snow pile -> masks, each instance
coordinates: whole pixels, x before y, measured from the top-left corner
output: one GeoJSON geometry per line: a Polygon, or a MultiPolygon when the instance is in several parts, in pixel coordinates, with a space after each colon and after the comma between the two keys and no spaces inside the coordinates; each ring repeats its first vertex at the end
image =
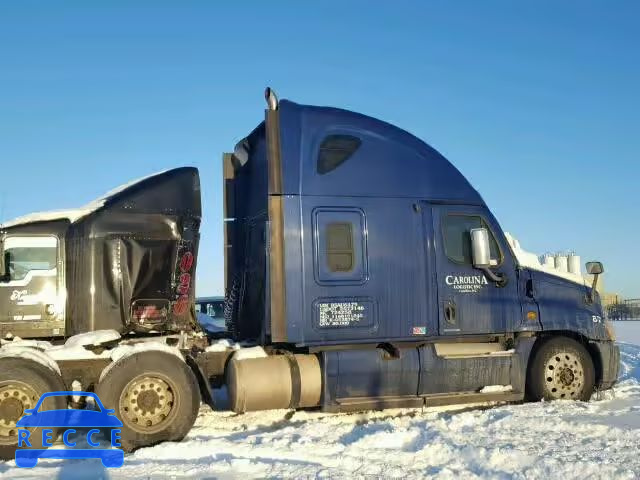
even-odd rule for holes
{"type": "Polygon", "coordinates": [[[480,391],[480,393],[490,393],[509,392],[513,389],[511,385],[490,385],[492,386],[487,386],[483,387],[480,391]]]}
{"type": "Polygon", "coordinates": [[[238,361],[246,359],[263,358],[267,357],[265,350],[259,346],[254,347],[242,348],[236,351],[231,359],[238,361]]]}
{"type": "Polygon", "coordinates": [[[109,330],[99,330],[75,335],[67,339],[64,345],[65,348],[75,348],[80,346],[99,345],[105,342],[109,342],[117,340],[121,338],[120,334],[115,330],[111,329],[109,330]]]}
{"type": "Polygon", "coordinates": [[[17,336],[15,337],[10,337],[10,339],[0,339],[0,345],[5,346],[20,346],[34,348],[40,350],[46,350],[52,347],[51,342],[47,341],[31,339],[23,339],[17,336]]]}
{"type": "Polygon", "coordinates": [[[255,342],[246,341],[236,342],[230,339],[219,339],[208,346],[204,351],[211,352],[220,352],[225,351],[230,349],[233,350],[247,349],[247,348],[255,346],[255,342]]]}
{"type": "Polygon", "coordinates": [[[58,365],[52,357],[39,350],[32,347],[18,344],[9,344],[4,346],[0,350],[0,358],[21,358],[31,360],[42,365],[59,374],[61,373],[58,365]]]}
{"type": "Polygon", "coordinates": [[[636,345],[640,345],[640,328],[637,326],[640,325],[640,320],[635,321],[615,321],[609,322],[613,325],[616,335],[616,337],[619,341],[636,345]]]}
{"type": "Polygon", "coordinates": [[[159,342],[138,342],[140,343],[122,344],[112,350],[103,352],[103,354],[110,356],[112,363],[108,364],[101,373],[100,377],[100,381],[104,378],[107,373],[115,366],[117,362],[127,357],[138,353],[150,351],[159,351],[171,354],[176,356],[181,360],[185,360],[179,349],[159,342]]]}
{"type": "Polygon", "coordinates": [[[221,352],[225,351],[229,349],[237,350],[241,348],[240,344],[228,339],[220,339],[208,346],[205,350],[207,352],[221,352]]]}
{"type": "Polygon", "coordinates": [[[585,280],[580,274],[572,273],[568,271],[556,268],[541,262],[539,256],[534,253],[528,252],[522,248],[518,240],[513,237],[510,233],[505,232],[505,236],[520,266],[533,269],[555,275],[580,284],[585,286],[585,280]]]}
{"type": "Polygon", "coordinates": [[[115,330],[97,330],[99,331],[89,332],[72,336],[68,338],[64,345],[58,345],[48,348],[45,352],[55,360],[65,360],[93,358],[109,358],[111,355],[111,351],[106,349],[100,352],[88,350],[85,346],[97,346],[104,342],[110,342],[121,338],[119,333],[115,330]]]}
{"type": "Polygon", "coordinates": [[[514,354],[515,353],[515,349],[510,349],[508,350],[501,350],[490,352],[489,355],[494,356],[509,356],[514,354]]]}

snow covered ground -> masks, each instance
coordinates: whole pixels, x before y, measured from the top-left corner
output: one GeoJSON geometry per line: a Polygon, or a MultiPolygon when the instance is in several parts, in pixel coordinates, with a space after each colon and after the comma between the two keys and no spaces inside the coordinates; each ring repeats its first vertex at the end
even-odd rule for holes
{"type": "Polygon", "coordinates": [[[636,321],[624,321],[612,322],[615,330],[617,339],[622,342],[640,345],[640,320],[636,321]]]}
{"type": "Polygon", "coordinates": [[[15,468],[14,462],[0,463],[0,478],[244,478],[422,478],[462,479],[601,478],[609,480],[640,478],[640,322],[620,322],[616,327],[622,350],[621,383],[612,391],[594,395],[592,402],[558,402],[471,408],[467,407],[414,410],[392,410],[359,414],[332,414],[280,411],[262,412],[239,415],[202,408],[195,426],[187,438],[179,443],[168,443],[140,450],[126,457],[123,468],[105,470],[98,461],[43,461],[33,470],[15,468]]]}

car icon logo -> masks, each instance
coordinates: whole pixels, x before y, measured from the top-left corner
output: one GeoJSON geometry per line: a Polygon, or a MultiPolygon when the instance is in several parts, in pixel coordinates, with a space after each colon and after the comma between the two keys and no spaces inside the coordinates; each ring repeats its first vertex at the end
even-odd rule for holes
{"type": "Polygon", "coordinates": [[[124,454],[119,441],[122,423],[115,415],[115,410],[105,408],[97,395],[93,392],[61,391],[44,393],[33,409],[25,409],[24,416],[20,418],[16,424],[18,428],[18,448],[15,453],[15,462],[18,467],[29,468],[34,467],[40,458],[67,459],[80,459],[99,458],[106,468],[121,467],[124,461],[124,454]],[[54,396],[70,396],[72,395],[89,397],[93,399],[98,410],[69,409],[38,411],[45,399],[54,396]],[[51,447],[54,440],[53,436],[53,428],[60,430],[65,448],[31,448],[31,437],[35,428],[40,428],[42,447],[51,447]],[[103,430],[110,430],[110,444],[102,445],[96,438],[103,430]],[[85,438],[89,448],[76,448],[77,442],[80,438],[85,438]],[[89,429],[85,434],[77,429],[89,429]]]}

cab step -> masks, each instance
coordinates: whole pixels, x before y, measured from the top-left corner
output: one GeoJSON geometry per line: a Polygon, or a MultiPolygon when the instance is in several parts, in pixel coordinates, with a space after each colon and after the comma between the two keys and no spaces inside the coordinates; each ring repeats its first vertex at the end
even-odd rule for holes
{"type": "Polygon", "coordinates": [[[420,396],[374,397],[361,397],[336,399],[337,405],[332,405],[322,409],[329,412],[350,412],[366,410],[381,410],[391,408],[415,408],[453,405],[469,403],[502,402],[518,402],[524,400],[524,394],[520,392],[506,391],[508,392],[463,392],[457,393],[435,394],[420,396]]]}

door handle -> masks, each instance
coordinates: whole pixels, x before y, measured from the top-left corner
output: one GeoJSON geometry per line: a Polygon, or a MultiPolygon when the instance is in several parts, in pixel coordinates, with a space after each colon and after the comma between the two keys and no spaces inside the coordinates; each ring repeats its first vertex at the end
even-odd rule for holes
{"type": "Polygon", "coordinates": [[[457,320],[456,315],[457,315],[456,310],[456,306],[454,302],[450,300],[448,300],[444,308],[444,314],[446,322],[452,325],[456,324],[457,320]]]}
{"type": "Polygon", "coordinates": [[[530,298],[534,298],[535,294],[534,289],[533,280],[529,279],[526,283],[526,296],[530,298]]]}

